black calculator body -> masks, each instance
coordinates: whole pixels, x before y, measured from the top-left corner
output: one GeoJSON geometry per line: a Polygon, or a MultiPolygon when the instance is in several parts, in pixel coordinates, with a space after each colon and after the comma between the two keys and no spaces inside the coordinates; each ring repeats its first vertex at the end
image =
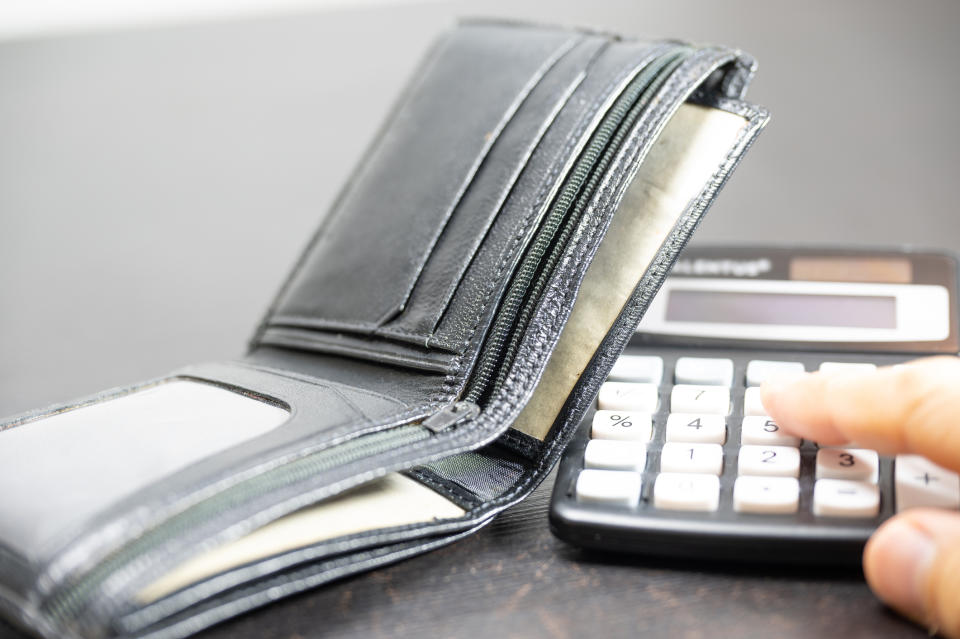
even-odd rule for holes
{"type": "Polygon", "coordinates": [[[960,509],[960,477],[917,456],[883,457],[855,446],[825,448],[789,437],[763,412],[758,385],[768,376],[806,370],[891,365],[926,355],[958,353],[957,260],[946,254],[897,250],[731,247],[689,247],[681,256],[561,459],[550,509],[551,528],[559,538],[584,547],[662,556],[809,563],[859,563],[866,540],[878,525],[898,511],[918,505],[960,509]]]}

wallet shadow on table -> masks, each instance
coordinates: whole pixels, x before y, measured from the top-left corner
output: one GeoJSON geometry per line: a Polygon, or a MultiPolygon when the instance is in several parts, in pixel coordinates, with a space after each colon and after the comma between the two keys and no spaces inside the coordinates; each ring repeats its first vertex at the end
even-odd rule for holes
{"type": "Polygon", "coordinates": [[[453,542],[489,522],[495,514],[526,496],[547,475],[676,257],[718,191],[768,118],[765,110],[741,101],[755,63],[741,51],[671,42],[643,43],[596,33],[474,20],[457,26],[436,44],[286,281],[240,360],[189,367],[166,377],[10,419],[0,425],[0,480],[12,488],[0,504],[0,612],[23,627],[48,637],[180,637],[284,596],[453,542]]]}

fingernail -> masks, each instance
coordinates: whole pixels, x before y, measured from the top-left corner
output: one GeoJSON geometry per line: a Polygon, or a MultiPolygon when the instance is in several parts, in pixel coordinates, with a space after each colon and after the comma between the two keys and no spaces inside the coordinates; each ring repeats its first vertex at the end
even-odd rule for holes
{"type": "Polygon", "coordinates": [[[868,581],[879,597],[891,606],[917,619],[924,617],[924,593],[928,571],[936,552],[936,545],[932,538],[909,522],[894,519],[877,531],[866,550],[869,555],[865,563],[868,581]]]}

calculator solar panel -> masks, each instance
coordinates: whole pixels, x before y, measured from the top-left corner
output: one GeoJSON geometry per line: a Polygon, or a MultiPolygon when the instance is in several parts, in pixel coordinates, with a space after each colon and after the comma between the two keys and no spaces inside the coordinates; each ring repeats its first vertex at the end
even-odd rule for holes
{"type": "MultiPolygon", "coordinates": [[[[779,296],[777,279],[791,269],[780,262],[803,259],[804,274],[837,277],[836,260],[866,257],[888,267],[907,255],[910,273],[940,273],[925,295],[937,293],[936,286],[950,291],[943,309],[948,328],[930,323],[911,333],[904,325],[912,320],[898,307],[912,301],[913,290],[877,295],[878,288],[863,284],[841,290],[842,296],[892,297],[895,321],[874,318],[888,304],[868,303],[863,319],[848,319],[861,302],[855,299],[847,314],[825,311],[820,316],[845,331],[860,324],[869,342],[811,343],[809,327],[815,320],[803,319],[804,326],[776,327],[755,339],[724,336],[735,321],[744,322],[743,335],[750,335],[751,310],[735,307],[752,298],[737,297],[734,304],[695,292],[711,304],[726,304],[714,334],[708,306],[702,329],[689,336],[669,325],[670,300],[658,295],[661,317],[641,324],[641,330],[613,368],[560,463],[551,506],[551,527],[559,537],[580,546],[657,555],[787,562],[858,563],[868,535],[883,521],[902,509],[926,505],[960,510],[960,477],[917,456],[902,455],[892,459],[858,446],[825,447],[787,435],[764,412],[758,388],[765,378],[812,370],[851,371],[904,362],[923,354],[911,340],[926,331],[939,339],[928,345],[930,352],[956,352],[955,263],[949,256],[853,252],[724,248],[705,252],[715,262],[719,250],[729,263],[766,260],[773,266],[766,282],[752,280],[741,288],[779,296]],[[938,271],[922,261],[938,259],[947,266],[938,271]],[[900,341],[889,340],[890,331],[900,331],[900,341]],[[784,338],[772,339],[780,329],[784,338]]],[[[681,292],[683,326],[690,331],[691,281],[706,291],[738,292],[739,283],[727,274],[705,284],[701,273],[691,273],[689,281],[669,286],[684,276],[671,276],[663,289],[681,292]]],[[[824,295],[806,280],[801,287],[782,286],[787,295],[824,295]]],[[[902,268],[880,270],[880,277],[902,279],[892,284],[904,287],[902,268]]],[[[687,251],[688,264],[707,257],[687,251]]],[[[793,317],[798,300],[785,301],[793,317]]],[[[827,286],[826,295],[839,294],[827,286]]],[[[768,318],[784,311],[773,309],[768,318]]]]}

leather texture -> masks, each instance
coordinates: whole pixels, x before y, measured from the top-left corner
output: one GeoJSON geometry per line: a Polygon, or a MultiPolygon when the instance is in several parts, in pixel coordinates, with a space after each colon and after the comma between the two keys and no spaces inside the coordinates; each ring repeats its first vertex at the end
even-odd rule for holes
{"type": "MultiPolygon", "coordinates": [[[[282,596],[456,541],[528,494],[549,472],[675,259],[719,189],[768,118],[764,110],[741,101],[756,64],[743,52],[719,47],[691,48],[681,64],[670,74],[616,151],[533,311],[503,385],[483,400],[478,416],[437,432],[417,433],[415,425],[460,399],[488,338],[492,319],[518,264],[567,174],[616,98],[645,65],[678,44],[628,41],[610,35],[537,26],[482,21],[461,23],[435,46],[260,323],[243,361],[196,366],[173,373],[289,406],[292,418],[283,426],[189,467],[96,514],[81,528],[28,559],[0,540],[0,611],[17,623],[47,637],[181,637],[282,596]],[[722,165],[680,216],[543,442],[509,430],[537,384],[574,303],[578,287],[630,180],[672,113],[688,99],[739,114],[748,124],[722,165]],[[429,479],[425,464],[477,450],[506,451],[524,467],[515,483],[495,498],[474,497],[465,517],[362,533],[309,546],[212,577],[146,606],[133,594],[196,552],[248,533],[277,518],[390,472],[416,469],[429,479]],[[379,448],[275,485],[262,480],[351,444],[412,428],[416,437],[385,449],[379,448]],[[226,494],[226,506],[145,546],[151,532],[226,494]],[[131,548],[137,549],[126,563],[115,559],[131,548]]],[[[131,390],[122,388],[81,402],[30,413],[0,424],[0,446],[5,428],[25,428],[43,416],[131,390]]]]}

